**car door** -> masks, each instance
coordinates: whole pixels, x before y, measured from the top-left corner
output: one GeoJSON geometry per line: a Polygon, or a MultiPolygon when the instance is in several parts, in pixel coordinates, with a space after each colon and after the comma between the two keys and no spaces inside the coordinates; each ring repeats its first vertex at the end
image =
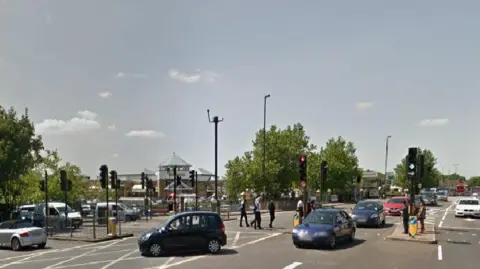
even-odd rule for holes
{"type": "Polygon", "coordinates": [[[334,229],[337,236],[338,237],[343,237],[347,234],[346,229],[346,220],[341,213],[342,212],[338,212],[336,215],[334,229]]]}
{"type": "Polygon", "coordinates": [[[204,248],[206,245],[206,238],[207,230],[208,226],[202,224],[206,223],[205,216],[202,214],[194,214],[187,217],[188,224],[185,236],[186,243],[190,249],[198,250],[204,248]]]}
{"type": "Polygon", "coordinates": [[[385,211],[384,207],[382,203],[378,203],[377,210],[378,208],[378,213],[377,213],[379,218],[381,222],[385,221],[386,216],[385,215],[385,211]]]}
{"type": "Polygon", "coordinates": [[[339,213],[341,214],[343,219],[345,219],[345,223],[342,229],[344,229],[345,235],[350,235],[354,227],[353,225],[353,221],[350,216],[349,216],[347,212],[342,211],[342,212],[339,213]]]}
{"type": "Polygon", "coordinates": [[[7,221],[0,224],[0,245],[10,245],[11,230],[10,230],[13,224],[13,222],[11,221],[7,221]]]}
{"type": "Polygon", "coordinates": [[[168,234],[164,236],[163,243],[166,249],[175,251],[178,250],[188,248],[186,237],[187,233],[187,220],[186,216],[178,216],[171,221],[166,227],[168,234]]]}

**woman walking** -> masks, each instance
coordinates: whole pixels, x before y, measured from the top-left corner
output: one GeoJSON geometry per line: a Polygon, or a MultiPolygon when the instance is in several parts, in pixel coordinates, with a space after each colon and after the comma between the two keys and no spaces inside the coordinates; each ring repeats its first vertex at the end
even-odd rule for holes
{"type": "Polygon", "coordinates": [[[424,202],[422,198],[420,201],[420,205],[419,210],[417,215],[417,219],[419,220],[421,228],[420,231],[420,233],[424,233],[425,229],[425,226],[424,221],[426,217],[426,207],[424,202]]]}

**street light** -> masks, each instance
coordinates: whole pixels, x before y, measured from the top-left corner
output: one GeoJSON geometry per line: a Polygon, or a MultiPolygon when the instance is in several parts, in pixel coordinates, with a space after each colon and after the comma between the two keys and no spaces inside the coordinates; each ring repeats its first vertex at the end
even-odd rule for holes
{"type": "MultiPolygon", "coordinates": [[[[267,99],[271,97],[271,95],[269,94],[264,96],[264,113],[263,132],[263,152],[262,171],[262,176],[263,182],[265,185],[265,174],[266,156],[266,121],[267,103],[267,99]]],[[[265,193],[265,187],[264,189],[264,195],[265,193]]]]}
{"type": "Polygon", "coordinates": [[[387,174],[388,158],[389,142],[390,138],[392,138],[391,134],[390,136],[389,134],[386,138],[386,144],[385,159],[385,163],[384,167],[385,171],[383,172],[385,172],[384,177],[384,184],[386,184],[387,180],[387,174]]]}

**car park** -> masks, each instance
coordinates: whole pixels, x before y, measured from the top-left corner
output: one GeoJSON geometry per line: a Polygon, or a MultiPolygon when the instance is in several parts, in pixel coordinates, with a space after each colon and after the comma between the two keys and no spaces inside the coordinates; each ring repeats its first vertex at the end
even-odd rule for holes
{"type": "Polygon", "coordinates": [[[295,227],[292,232],[292,240],[294,245],[298,248],[306,247],[309,246],[316,247],[325,245],[333,249],[337,247],[337,242],[346,240],[351,241],[355,241],[356,225],[355,221],[344,211],[339,209],[317,209],[306,216],[303,222],[295,227]]]}
{"type": "Polygon", "coordinates": [[[380,200],[364,200],[358,202],[352,210],[351,216],[356,222],[358,226],[371,226],[380,227],[385,225],[386,220],[386,216],[383,204],[380,200]]]}
{"type": "Polygon", "coordinates": [[[159,256],[163,254],[179,251],[199,250],[211,253],[216,253],[220,252],[222,247],[226,245],[227,241],[227,237],[225,233],[225,226],[220,216],[214,212],[205,212],[197,211],[195,212],[185,212],[171,216],[165,223],[141,234],[138,240],[138,246],[142,255],[153,256],[159,256]]]}
{"type": "Polygon", "coordinates": [[[9,247],[16,251],[20,250],[25,247],[32,246],[36,245],[39,248],[45,248],[47,241],[47,236],[43,228],[35,227],[30,219],[22,219],[20,220],[13,220],[0,223],[0,245],[9,247]]]}

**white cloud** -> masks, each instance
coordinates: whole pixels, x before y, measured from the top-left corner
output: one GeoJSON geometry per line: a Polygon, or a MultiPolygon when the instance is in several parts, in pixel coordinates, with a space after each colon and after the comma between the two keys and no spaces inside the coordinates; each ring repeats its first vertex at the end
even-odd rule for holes
{"type": "Polygon", "coordinates": [[[100,92],[99,95],[101,98],[107,98],[111,96],[113,94],[110,92],[106,91],[104,92],[100,92]]]}
{"type": "Polygon", "coordinates": [[[108,130],[114,131],[112,130],[116,130],[116,125],[114,124],[109,125],[108,128],[107,126],[108,130]]]}
{"type": "Polygon", "coordinates": [[[166,136],[162,133],[151,130],[133,130],[135,131],[131,131],[125,134],[128,137],[137,137],[154,138],[163,138],[166,136]]]}
{"type": "Polygon", "coordinates": [[[117,79],[142,79],[147,77],[147,74],[135,73],[128,73],[120,72],[115,75],[116,80],[117,79]]]}
{"type": "Polygon", "coordinates": [[[203,81],[204,82],[215,82],[218,77],[221,77],[216,73],[211,71],[207,71],[198,69],[194,72],[190,74],[184,73],[176,69],[170,69],[168,73],[169,77],[172,79],[180,81],[186,83],[195,83],[203,81]]]}
{"type": "Polygon", "coordinates": [[[422,127],[439,127],[447,125],[450,123],[449,119],[445,118],[438,118],[434,119],[424,119],[419,122],[418,125],[422,127]]]}
{"type": "Polygon", "coordinates": [[[365,110],[370,108],[373,107],[373,103],[371,102],[360,102],[356,104],[356,108],[359,110],[365,110]]]}
{"type": "Polygon", "coordinates": [[[94,113],[86,110],[84,111],[79,111],[77,117],[74,117],[68,120],[46,119],[39,123],[35,124],[35,129],[37,134],[66,134],[83,133],[94,130],[100,128],[100,124],[94,119],[98,116],[94,113]]]}

